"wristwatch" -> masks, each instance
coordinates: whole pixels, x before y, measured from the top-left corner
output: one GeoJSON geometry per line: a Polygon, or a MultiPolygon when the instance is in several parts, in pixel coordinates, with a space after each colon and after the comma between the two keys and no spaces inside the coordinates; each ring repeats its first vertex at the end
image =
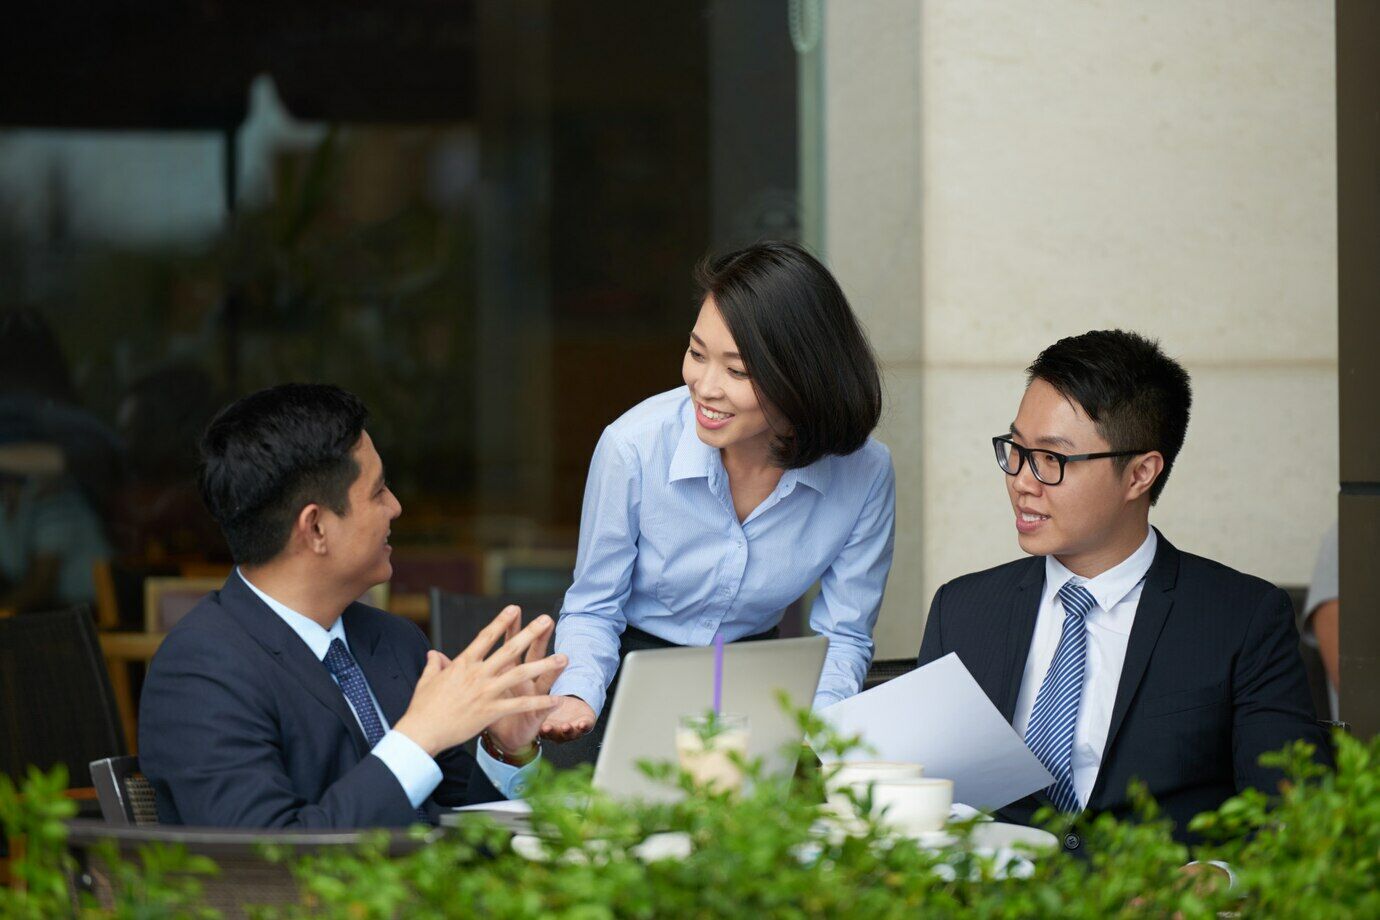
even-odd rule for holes
{"type": "Polygon", "coordinates": [[[480,741],[486,752],[496,760],[502,763],[517,767],[523,767],[534,761],[541,751],[540,739],[535,739],[525,750],[513,752],[507,751],[499,744],[487,728],[481,733],[480,741]]]}

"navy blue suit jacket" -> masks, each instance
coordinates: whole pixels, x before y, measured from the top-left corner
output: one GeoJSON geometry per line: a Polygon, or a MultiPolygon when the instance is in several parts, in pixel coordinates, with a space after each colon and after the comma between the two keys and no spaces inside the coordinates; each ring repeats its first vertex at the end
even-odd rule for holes
{"type": "MultiPolygon", "coordinates": [[[[222,589],[207,596],[171,630],[152,661],[140,699],[139,767],[153,784],[162,823],[233,827],[345,828],[408,825],[418,819],[400,783],[383,762],[370,754],[362,731],[339,686],[299,636],[235,574],[222,589]]],[[[356,602],[342,613],[348,643],[390,726],[405,714],[429,647],[419,629],[409,621],[356,602]]],[[[501,797],[468,753],[456,747],[436,757],[444,778],[426,806],[433,816],[438,806],[493,801],[501,797]]]]}
{"type": "MultiPolygon", "coordinates": [[[[1179,551],[1159,534],[1158,549],[1147,575],[1130,636],[1099,772],[1086,811],[1129,815],[1127,786],[1134,777],[1144,782],[1183,840],[1187,823],[1195,814],[1216,808],[1245,786],[1274,792],[1280,774],[1259,766],[1258,756],[1299,738],[1316,744],[1321,760],[1328,760],[1326,737],[1315,720],[1290,600],[1284,590],[1204,558],[1179,551]]],[[[940,588],[933,601],[917,663],[923,665],[954,651],[1008,722],[1013,720],[1044,586],[1045,558],[1036,556],[956,579],[940,588]]],[[[998,813],[1005,819],[1028,824],[1035,810],[1049,800],[1042,793],[1017,802],[998,813]]],[[[1077,848],[1077,834],[1070,834],[1065,846],[1077,848]]]]}

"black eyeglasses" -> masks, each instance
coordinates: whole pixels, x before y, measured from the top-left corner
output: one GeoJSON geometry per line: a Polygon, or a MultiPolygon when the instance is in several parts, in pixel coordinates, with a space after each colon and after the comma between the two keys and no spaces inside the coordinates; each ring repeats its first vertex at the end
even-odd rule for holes
{"type": "Polygon", "coordinates": [[[1150,452],[1145,449],[1067,455],[1052,451],[1027,448],[1015,443],[1010,436],[1000,435],[992,438],[998,464],[1004,472],[1011,476],[1018,475],[1024,464],[1028,461],[1037,480],[1051,486],[1060,484],[1064,478],[1065,468],[1068,463],[1098,459],[1130,456],[1150,452]]]}

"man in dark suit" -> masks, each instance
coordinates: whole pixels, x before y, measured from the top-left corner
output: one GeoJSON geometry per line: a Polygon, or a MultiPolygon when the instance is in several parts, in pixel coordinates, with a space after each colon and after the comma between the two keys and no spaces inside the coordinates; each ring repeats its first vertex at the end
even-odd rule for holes
{"type": "Polygon", "coordinates": [[[431,650],[417,626],[355,600],[391,575],[389,532],[402,508],[387,486],[380,458],[365,428],[366,410],[355,397],[333,386],[283,385],[248,396],[220,412],[203,437],[202,494],[239,564],[221,591],[212,593],[172,629],[151,663],[140,706],[140,767],[154,785],[161,822],[211,826],[333,828],[404,825],[433,819],[438,806],[488,801],[518,792],[538,753],[536,734],[555,701],[546,694],[565,658],[545,655],[554,621],[543,616],[519,632],[520,611],[510,606],[455,660],[431,650]],[[457,746],[481,734],[477,759],[457,746]]]}
{"type": "MultiPolygon", "coordinates": [[[[1110,330],[1063,339],[1044,351],[1028,369],[1028,384],[1010,433],[993,439],[1006,481],[1020,547],[1033,556],[945,583],[933,600],[919,656],[920,666],[954,651],[1056,780],[1054,786],[1003,809],[1002,818],[1027,824],[1038,806],[1051,803],[1071,816],[1100,812],[1128,815],[1127,786],[1134,777],[1143,781],[1184,840],[1189,820],[1248,786],[1273,790],[1279,775],[1258,765],[1258,756],[1300,738],[1314,743],[1325,758],[1325,739],[1314,719],[1289,598],[1270,583],[1177,549],[1147,522],[1186,436],[1191,397],[1188,375],[1154,343],[1132,333],[1110,330]]],[[[1262,447],[1241,444],[1240,463],[1266,462],[1262,447]]],[[[1067,850],[1083,845],[1075,821],[1064,838],[1067,850]]]]}

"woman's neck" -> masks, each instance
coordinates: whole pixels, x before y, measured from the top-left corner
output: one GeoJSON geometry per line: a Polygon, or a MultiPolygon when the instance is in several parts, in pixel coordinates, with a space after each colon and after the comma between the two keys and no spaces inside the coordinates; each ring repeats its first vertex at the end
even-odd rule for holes
{"type": "Polygon", "coordinates": [[[721,449],[721,459],[725,469],[732,478],[742,476],[757,478],[775,471],[778,476],[783,470],[773,460],[770,442],[765,439],[755,439],[749,443],[730,445],[721,449]]]}

